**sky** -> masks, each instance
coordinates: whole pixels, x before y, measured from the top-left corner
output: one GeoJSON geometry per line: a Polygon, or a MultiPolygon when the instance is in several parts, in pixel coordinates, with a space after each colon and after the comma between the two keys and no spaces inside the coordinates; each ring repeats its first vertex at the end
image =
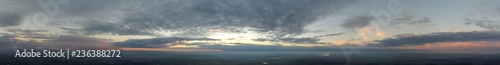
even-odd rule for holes
{"type": "Polygon", "coordinates": [[[53,0],[47,1],[39,0],[1,0],[0,9],[0,48],[11,49],[24,49],[28,48],[43,49],[116,49],[138,51],[238,51],[273,50],[279,51],[302,50],[338,50],[345,46],[365,50],[486,50],[500,50],[500,0],[370,0],[149,0],[145,1],[129,0],[53,0]]]}

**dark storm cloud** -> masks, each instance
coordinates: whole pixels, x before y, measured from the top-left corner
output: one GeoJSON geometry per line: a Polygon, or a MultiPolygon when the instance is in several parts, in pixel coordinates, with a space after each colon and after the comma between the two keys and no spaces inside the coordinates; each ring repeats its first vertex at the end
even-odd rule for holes
{"type": "MultiPolygon", "coordinates": [[[[106,23],[96,23],[82,26],[84,27],[80,30],[84,32],[97,34],[102,33],[108,33],[128,35],[133,35],[147,33],[153,33],[150,31],[166,30],[170,30],[187,33],[198,34],[203,34],[208,32],[209,28],[229,28],[236,27],[237,30],[243,27],[255,28],[251,30],[257,32],[274,34],[277,37],[288,35],[297,35],[305,32],[304,27],[308,24],[310,24],[320,17],[336,11],[340,9],[344,6],[352,2],[353,1],[346,1],[342,0],[338,1],[334,0],[206,0],[202,1],[196,0],[182,0],[180,1],[161,1],[153,2],[145,1],[142,3],[138,3],[138,9],[126,9],[129,10],[133,10],[133,12],[127,11],[127,14],[121,18],[121,22],[113,23],[113,25],[106,23]]],[[[94,7],[86,7],[88,9],[94,7]]],[[[100,6],[96,6],[97,9],[100,6]]]]}
{"type": "Polygon", "coordinates": [[[420,45],[433,43],[446,42],[466,42],[485,41],[500,41],[500,31],[473,31],[469,32],[441,32],[425,34],[418,35],[414,34],[405,34],[397,35],[392,38],[387,38],[382,40],[378,40],[374,41],[381,44],[379,45],[386,46],[405,46],[410,45],[408,46],[416,45],[420,45]]]}
{"type": "Polygon", "coordinates": [[[350,29],[360,28],[365,27],[369,25],[370,25],[370,21],[374,20],[375,18],[373,16],[367,15],[356,15],[354,16],[353,16],[345,20],[346,21],[342,24],[341,25],[342,27],[350,29]]]}
{"type": "Polygon", "coordinates": [[[22,16],[21,14],[9,13],[0,13],[0,27],[4,27],[15,26],[21,25],[20,24],[22,20],[22,16]]]}
{"type": "Polygon", "coordinates": [[[165,38],[159,38],[143,39],[131,39],[121,42],[111,43],[114,45],[112,46],[123,47],[129,47],[146,48],[151,48],[168,47],[170,43],[171,44],[183,43],[183,41],[198,40],[206,40],[204,41],[211,40],[216,40],[218,39],[202,38],[191,38],[175,37],[169,37],[165,38]]]}

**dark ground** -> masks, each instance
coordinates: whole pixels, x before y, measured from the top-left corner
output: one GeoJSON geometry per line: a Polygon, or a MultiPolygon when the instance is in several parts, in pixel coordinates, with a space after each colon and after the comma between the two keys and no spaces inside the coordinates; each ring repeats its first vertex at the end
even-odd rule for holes
{"type": "Polygon", "coordinates": [[[294,52],[258,52],[254,51],[250,52],[234,52],[229,51],[225,52],[124,52],[123,57],[119,58],[72,58],[68,59],[64,58],[15,58],[14,55],[4,53],[0,55],[0,64],[5,65],[500,65],[500,54],[496,51],[480,52],[466,51],[444,52],[443,51],[437,52],[402,51],[363,51],[360,53],[351,55],[351,62],[347,63],[345,58],[342,52],[325,52],[327,51],[309,52],[300,51],[294,52]]]}

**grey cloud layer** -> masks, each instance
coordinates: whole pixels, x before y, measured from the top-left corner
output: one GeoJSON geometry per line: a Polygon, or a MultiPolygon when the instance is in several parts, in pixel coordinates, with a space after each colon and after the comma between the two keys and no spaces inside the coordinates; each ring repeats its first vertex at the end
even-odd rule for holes
{"type": "Polygon", "coordinates": [[[374,41],[381,44],[378,45],[385,46],[405,46],[420,45],[433,43],[446,42],[466,42],[485,41],[500,41],[500,31],[473,31],[469,32],[443,32],[424,34],[420,35],[412,34],[405,34],[397,35],[392,38],[388,38],[381,40],[374,41]]]}
{"type": "Polygon", "coordinates": [[[155,48],[168,47],[170,45],[181,43],[183,43],[183,41],[201,40],[205,41],[212,40],[216,40],[218,39],[201,38],[191,38],[175,37],[168,37],[164,38],[159,38],[143,39],[131,39],[121,42],[111,43],[114,45],[112,46],[123,47],[130,47],[147,48],[155,48]]]}
{"type": "Polygon", "coordinates": [[[413,10],[404,10],[403,12],[402,10],[402,14],[401,12],[398,17],[393,19],[390,21],[389,22],[389,23],[394,24],[419,24],[430,23],[431,21],[432,20],[428,17],[424,17],[421,19],[416,19],[415,16],[416,16],[413,10]]]}
{"type": "Polygon", "coordinates": [[[10,35],[18,35],[19,37],[28,38],[44,39],[52,39],[53,36],[55,36],[55,35],[51,35],[41,34],[49,31],[47,30],[30,30],[14,29],[5,29],[7,32],[14,33],[10,35]]]}
{"type": "Polygon", "coordinates": [[[42,9],[36,4],[37,2],[37,0],[1,0],[0,10],[0,27],[6,27],[17,26],[21,24],[24,20],[22,19],[26,19],[25,16],[27,15],[31,15],[38,11],[42,11],[42,9]]]}
{"type": "MultiPolygon", "coordinates": [[[[153,0],[147,1],[125,0],[71,0],[66,4],[59,4],[59,11],[55,12],[54,17],[47,17],[50,19],[46,25],[60,28],[69,32],[67,33],[74,33],[91,35],[92,34],[107,34],[130,35],[158,35],[157,31],[163,31],[174,32],[185,35],[204,35],[212,29],[225,29],[229,32],[241,32],[254,31],[260,33],[266,34],[266,36],[277,38],[282,37],[299,35],[308,31],[303,28],[321,17],[327,15],[341,11],[345,7],[358,1],[348,0],[296,0],[206,0],[202,1],[196,0],[153,0]]],[[[38,5],[38,1],[27,1],[7,0],[9,7],[4,9],[0,10],[0,27],[18,26],[23,20],[27,21],[31,19],[21,17],[30,17],[36,13],[45,11],[38,5]]],[[[45,26],[42,24],[36,24],[39,26],[45,26]]]]}
{"type": "Polygon", "coordinates": [[[413,20],[413,17],[408,15],[403,15],[403,17],[394,19],[395,20],[390,21],[390,23],[395,24],[415,24],[430,23],[431,22],[430,18],[426,17],[419,20],[413,20]]]}
{"type": "Polygon", "coordinates": [[[45,41],[25,40],[21,40],[16,38],[31,38],[29,37],[23,37],[11,34],[1,34],[4,36],[0,36],[0,48],[11,48],[7,50],[14,49],[39,49],[59,49],[63,48],[70,49],[109,49],[114,48],[107,45],[111,40],[105,39],[88,37],[84,36],[83,36],[61,35],[61,36],[46,38],[44,39],[49,39],[45,41]]]}
{"type": "MultiPolygon", "coordinates": [[[[344,23],[341,24],[341,26],[345,28],[350,29],[362,28],[370,25],[373,20],[376,18],[370,15],[353,15],[345,20],[344,23]]],[[[415,19],[414,15],[412,13],[405,11],[401,14],[400,13],[400,17],[392,19],[392,20],[386,22],[393,24],[417,24],[430,23],[431,21],[431,19],[427,17],[425,17],[421,19],[415,19]]]]}
{"type": "Polygon", "coordinates": [[[323,43],[321,42],[317,42],[321,40],[317,39],[321,37],[336,36],[341,35],[345,33],[334,33],[336,34],[331,34],[316,36],[311,37],[299,38],[261,38],[253,39],[251,40],[262,42],[270,41],[271,42],[281,42],[296,43],[323,43]]]}
{"type": "MultiPolygon", "coordinates": [[[[297,35],[305,32],[304,27],[308,24],[310,24],[320,17],[336,11],[340,9],[344,6],[352,2],[353,1],[335,0],[273,0],[206,0],[202,1],[196,0],[165,1],[144,1],[138,5],[128,8],[118,9],[119,11],[127,13],[122,16],[119,22],[111,22],[104,20],[89,20],[92,21],[96,21],[99,23],[87,23],[83,25],[83,28],[77,30],[90,34],[110,33],[124,35],[142,35],[155,34],[154,31],[167,30],[187,33],[190,34],[203,34],[209,31],[209,28],[217,28],[240,29],[244,27],[255,28],[249,31],[256,31],[262,33],[266,33],[273,34],[273,36],[280,37],[288,35],[297,35]]],[[[75,8],[81,8],[94,10],[95,8],[100,9],[106,9],[99,6],[75,6],[75,8]]],[[[66,7],[72,7],[71,5],[66,7]]]]}
{"type": "Polygon", "coordinates": [[[487,29],[492,30],[500,30],[500,23],[499,23],[500,21],[488,20],[484,20],[470,19],[466,19],[465,21],[467,22],[464,24],[468,25],[472,25],[471,24],[487,29]]]}
{"type": "Polygon", "coordinates": [[[0,27],[4,27],[15,26],[20,25],[20,24],[22,20],[22,16],[19,14],[10,13],[6,14],[0,14],[0,27]]]}
{"type": "Polygon", "coordinates": [[[285,38],[273,39],[259,38],[257,39],[252,39],[255,41],[266,42],[264,41],[277,42],[282,42],[297,43],[318,43],[319,39],[313,38],[285,38]]]}
{"type": "Polygon", "coordinates": [[[61,48],[78,49],[111,49],[114,47],[112,47],[108,44],[112,41],[109,39],[95,38],[91,37],[81,36],[65,35],[61,35],[53,38],[51,40],[47,41],[45,46],[49,48],[54,48],[56,49],[61,48]]]}
{"type": "Polygon", "coordinates": [[[375,18],[373,16],[369,15],[356,15],[354,16],[353,16],[345,20],[345,21],[341,26],[345,28],[352,29],[358,28],[362,28],[367,26],[371,24],[369,23],[373,20],[375,20],[375,18]]]}

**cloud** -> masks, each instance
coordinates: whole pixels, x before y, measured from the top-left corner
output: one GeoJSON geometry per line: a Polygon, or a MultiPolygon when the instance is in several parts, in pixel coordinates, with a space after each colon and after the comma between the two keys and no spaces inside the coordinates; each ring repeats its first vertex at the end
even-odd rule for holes
{"type": "Polygon", "coordinates": [[[3,34],[3,36],[0,36],[0,47],[6,48],[19,49],[45,49],[111,49],[115,48],[109,45],[109,43],[113,40],[106,39],[89,37],[85,36],[65,35],[60,35],[56,37],[53,37],[43,38],[48,40],[40,41],[39,41],[35,39],[25,39],[28,38],[32,38],[30,37],[26,37],[10,34],[3,34]]]}
{"type": "Polygon", "coordinates": [[[483,4],[476,6],[474,6],[476,7],[471,9],[472,11],[468,13],[468,14],[464,21],[465,21],[465,25],[473,25],[490,30],[500,30],[500,5],[497,4],[499,3],[490,2],[487,4],[483,4]],[[490,4],[493,3],[495,4],[490,4]]]}
{"type": "Polygon", "coordinates": [[[27,19],[29,17],[34,14],[34,13],[43,11],[41,7],[38,4],[38,0],[22,0],[24,1],[16,0],[1,0],[0,11],[0,27],[4,27],[19,26],[23,21],[27,21],[27,19]],[[27,17],[27,18],[23,18],[26,17],[27,17]]]}
{"type": "Polygon", "coordinates": [[[431,22],[430,18],[427,17],[423,18],[423,19],[410,22],[408,23],[413,24],[417,24],[426,23],[430,23],[431,22]]]}
{"type": "Polygon", "coordinates": [[[403,17],[401,18],[397,18],[391,21],[390,22],[390,23],[395,24],[417,24],[430,23],[431,22],[430,18],[426,17],[423,18],[419,20],[413,20],[413,17],[408,15],[403,15],[403,17]]]}
{"type": "Polygon", "coordinates": [[[336,34],[331,34],[316,36],[311,37],[297,38],[290,38],[292,37],[286,38],[261,38],[253,39],[251,40],[262,42],[267,42],[265,41],[274,42],[280,42],[295,43],[316,43],[325,44],[321,42],[317,42],[320,41],[318,38],[323,37],[332,36],[336,36],[344,34],[342,33],[334,33],[336,34]]]}
{"type": "Polygon", "coordinates": [[[436,43],[445,42],[467,42],[486,41],[496,42],[500,41],[500,31],[472,31],[470,32],[441,32],[425,34],[418,35],[414,34],[405,34],[397,35],[391,38],[381,39],[383,40],[377,40],[373,42],[380,43],[375,45],[388,46],[412,46],[419,45],[436,43]]]}
{"type": "Polygon", "coordinates": [[[473,19],[466,19],[465,21],[467,22],[464,24],[468,25],[473,24],[480,27],[491,30],[500,30],[500,23],[497,22],[499,21],[491,20],[487,20],[473,19]]]}
{"type": "MultiPolygon", "coordinates": [[[[90,22],[87,22],[81,25],[85,26],[86,27],[79,29],[81,30],[75,30],[77,31],[84,32],[81,34],[88,34],[86,35],[93,34],[97,34],[114,33],[119,33],[119,35],[153,35],[153,33],[149,32],[144,31],[146,30],[139,30],[138,28],[134,28],[118,26],[115,24],[107,22],[101,22],[94,21],[90,22]]],[[[73,31],[75,31],[74,29],[73,31]]]]}
{"type": "Polygon", "coordinates": [[[344,23],[340,25],[342,26],[342,27],[350,29],[362,28],[367,26],[370,25],[370,21],[374,20],[375,18],[373,16],[367,15],[356,15],[354,16],[349,17],[351,18],[346,19],[344,23]]]}
{"type": "Polygon", "coordinates": [[[0,51],[9,50],[15,50],[24,48],[39,49],[41,45],[42,44],[38,44],[36,41],[30,40],[21,40],[16,38],[20,37],[18,35],[6,34],[1,34],[4,36],[0,36],[0,48],[4,48],[1,50],[0,51]]]}
{"type": "MultiPolygon", "coordinates": [[[[323,16],[329,15],[333,13],[339,12],[348,5],[356,3],[358,1],[344,0],[316,0],[312,1],[296,0],[254,0],[250,1],[246,0],[207,0],[203,1],[193,0],[172,0],[150,1],[124,0],[72,0],[65,4],[59,4],[58,11],[48,15],[55,15],[47,18],[49,18],[49,22],[40,24],[61,28],[69,33],[74,33],[90,35],[95,34],[107,34],[130,35],[163,35],[157,31],[174,32],[181,35],[207,35],[205,34],[214,28],[232,30],[227,32],[246,32],[250,31],[265,34],[270,37],[278,37],[293,36],[308,32],[304,27],[312,23],[323,16]]],[[[38,5],[38,1],[27,1],[1,2],[6,3],[0,6],[7,5],[10,7],[0,10],[0,27],[16,26],[20,24],[23,19],[30,20],[30,17],[36,13],[42,13],[46,12],[38,5]]]]}
{"type": "MultiPolygon", "coordinates": [[[[99,21],[96,23],[91,23],[83,24],[81,29],[77,29],[80,31],[89,34],[104,34],[108,33],[124,35],[145,35],[158,34],[154,31],[173,31],[195,35],[202,35],[214,28],[233,29],[247,31],[256,31],[256,32],[269,34],[276,37],[291,36],[300,34],[306,32],[303,28],[307,25],[312,23],[320,17],[341,9],[343,6],[353,2],[354,1],[334,0],[316,0],[312,1],[296,0],[275,0],[271,1],[267,0],[254,0],[250,1],[244,0],[210,0],[206,1],[190,0],[182,0],[178,1],[142,1],[134,4],[140,4],[131,8],[117,9],[124,16],[118,16],[119,22],[114,22],[107,20],[96,19],[91,21],[99,21]],[[244,28],[253,28],[249,30],[243,29],[244,28]]],[[[99,6],[88,6],[83,9],[90,9],[94,10],[101,9],[107,9],[99,6]]],[[[116,5],[119,6],[131,6],[129,5],[116,5]]],[[[71,3],[66,7],[71,7],[71,3]]]]}
{"type": "Polygon", "coordinates": [[[8,32],[19,33],[32,33],[43,32],[47,32],[47,30],[29,30],[15,29],[4,29],[8,32]]]}
{"type": "Polygon", "coordinates": [[[431,21],[431,19],[427,17],[425,17],[421,19],[417,20],[419,19],[415,19],[413,11],[405,10],[400,14],[401,15],[397,18],[395,18],[390,21],[388,21],[392,24],[419,24],[430,23],[431,21]]]}
{"type": "Polygon", "coordinates": [[[21,25],[19,24],[22,22],[22,18],[23,19],[21,14],[11,13],[5,13],[7,14],[3,13],[0,13],[0,27],[4,27],[15,26],[21,25]]]}
{"type": "Polygon", "coordinates": [[[57,36],[55,35],[51,35],[41,34],[49,31],[47,30],[31,30],[15,29],[5,29],[6,31],[15,34],[13,35],[18,35],[19,37],[28,38],[44,39],[53,39],[50,37],[57,36]]]}
{"type": "Polygon", "coordinates": [[[277,42],[282,42],[297,43],[319,43],[316,41],[319,41],[319,39],[313,38],[285,38],[271,39],[261,38],[257,38],[259,39],[252,39],[255,41],[266,42],[264,41],[277,42]]]}
{"type": "Polygon", "coordinates": [[[62,35],[57,37],[47,41],[48,42],[43,42],[47,45],[44,46],[53,49],[113,49],[113,47],[108,44],[113,40],[107,39],[97,38],[82,36],[66,35],[62,35]]]}
{"type": "Polygon", "coordinates": [[[121,42],[111,43],[114,45],[112,46],[121,47],[126,47],[143,48],[154,48],[167,47],[174,44],[183,43],[183,41],[201,40],[206,41],[211,40],[211,41],[216,40],[218,39],[202,38],[191,38],[175,37],[168,37],[164,38],[159,38],[143,39],[131,39],[121,42]]]}
{"type": "Polygon", "coordinates": [[[344,34],[345,33],[337,33],[333,34],[330,34],[317,36],[313,36],[313,38],[325,37],[332,36],[336,36],[344,34]]]}
{"type": "Polygon", "coordinates": [[[0,36],[0,47],[7,47],[11,46],[10,42],[11,43],[13,38],[18,37],[14,35],[10,35],[2,33],[2,36],[0,36]]]}

